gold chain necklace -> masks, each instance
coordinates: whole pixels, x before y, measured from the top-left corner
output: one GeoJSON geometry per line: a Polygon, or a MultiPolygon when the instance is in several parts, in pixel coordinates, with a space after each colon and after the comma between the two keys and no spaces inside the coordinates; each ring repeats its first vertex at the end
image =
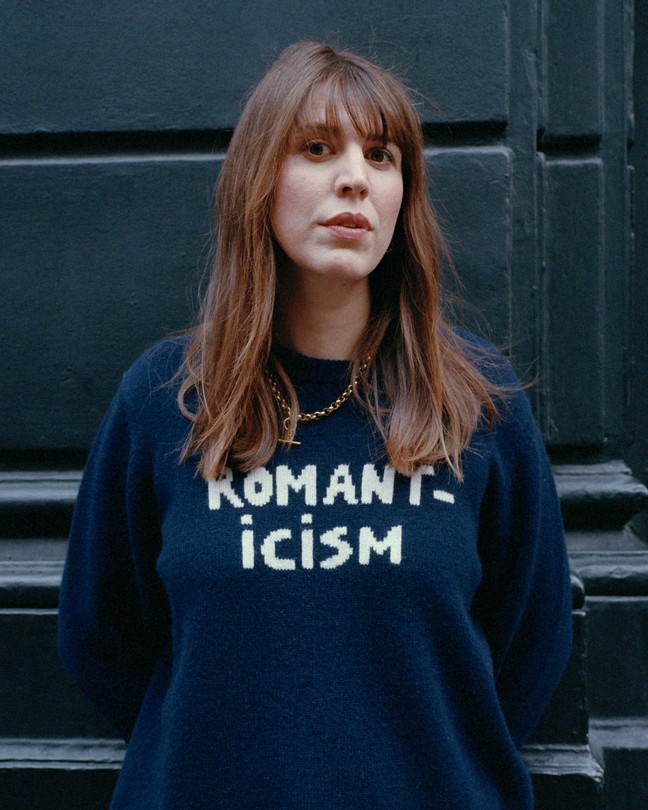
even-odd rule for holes
{"type": "MultiPolygon", "coordinates": [[[[316,421],[329,415],[336,411],[349,399],[360,376],[365,373],[370,361],[370,356],[367,356],[360,365],[358,375],[332,403],[323,409],[307,413],[300,412],[297,417],[297,423],[316,421]]],[[[298,446],[302,443],[289,436],[292,411],[290,405],[282,393],[277,379],[268,368],[266,372],[273,395],[285,416],[283,423],[284,437],[277,440],[283,444],[298,446]]]]}

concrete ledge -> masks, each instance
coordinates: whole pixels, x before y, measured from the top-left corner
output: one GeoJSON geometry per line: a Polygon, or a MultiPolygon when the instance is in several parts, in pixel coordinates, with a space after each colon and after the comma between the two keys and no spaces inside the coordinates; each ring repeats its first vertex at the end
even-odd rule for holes
{"type": "Polygon", "coordinates": [[[603,775],[603,770],[592,754],[589,745],[555,745],[527,745],[522,752],[523,758],[530,771],[535,774],[559,775],[572,774],[581,774],[593,779],[602,781],[603,775]]]}
{"type": "Polygon", "coordinates": [[[598,718],[591,721],[590,737],[593,751],[605,767],[605,787],[606,807],[612,810],[635,810],[648,807],[648,717],[624,717],[622,718],[598,718]]]}
{"type": "Polygon", "coordinates": [[[587,596],[644,596],[648,595],[648,548],[644,551],[601,551],[597,552],[577,551],[570,551],[570,561],[572,569],[583,582],[587,596]]]}
{"type": "MultiPolygon", "coordinates": [[[[591,718],[590,723],[590,740],[592,749],[599,760],[605,750],[625,750],[629,751],[638,750],[645,752],[648,759],[648,717],[623,717],[621,718],[591,718]]],[[[648,770],[647,772],[647,788],[648,786],[648,770]]]]}
{"type": "Polygon", "coordinates": [[[66,470],[64,471],[8,471],[0,472],[0,537],[33,537],[41,535],[58,536],[67,536],[72,512],[82,474],[80,470],[66,470]]]}
{"type": "Polygon", "coordinates": [[[537,810],[601,810],[603,797],[603,769],[595,759],[588,745],[527,745],[521,753],[531,774],[535,796],[535,805],[537,810]]]}
{"type": "Polygon", "coordinates": [[[65,769],[78,768],[94,769],[103,768],[118,770],[121,766],[126,746],[118,740],[112,739],[70,738],[38,739],[0,738],[0,769],[15,768],[61,768],[65,769]]]}
{"type": "Polygon", "coordinates": [[[607,528],[622,528],[629,519],[648,504],[648,489],[632,475],[630,470],[620,459],[604,463],[576,465],[556,465],[553,469],[565,523],[566,529],[607,528]]]}

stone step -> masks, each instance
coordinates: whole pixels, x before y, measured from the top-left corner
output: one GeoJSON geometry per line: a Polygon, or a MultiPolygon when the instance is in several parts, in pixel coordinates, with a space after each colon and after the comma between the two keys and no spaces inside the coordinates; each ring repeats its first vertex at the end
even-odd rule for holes
{"type": "Polygon", "coordinates": [[[537,746],[529,745],[523,751],[523,756],[532,776],[536,802],[535,810],[602,810],[603,790],[603,770],[592,754],[588,745],[563,745],[537,746]]]}
{"type": "Polygon", "coordinates": [[[591,721],[590,736],[592,750],[605,769],[604,810],[646,810],[648,806],[648,716],[632,718],[595,718],[591,721]]]}
{"type": "Polygon", "coordinates": [[[69,680],[59,660],[56,644],[56,610],[51,608],[17,608],[0,610],[0,684],[0,728],[4,736],[15,738],[84,737],[114,737],[114,731],[69,680]]]}
{"type": "Polygon", "coordinates": [[[63,569],[67,543],[64,538],[0,538],[0,608],[55,608],[58,603],[58,595],[63,569]]]}
{"type": "Polygon", "coordinates": [[[588,662],[588,697],[591,715],[599,717],[648,716],[648,588],[648,548],[629,548],[636,540],[626,533],[614,550],[571,550],[570,557],[572,568],[582,580],[586,590],[588,662]]]}
{"type": "Polygon", "coordinates": [[[648,643],[648,550],[639,539],[627,531],[602,533],[581,532],[571,537],[571,566],[583,580],[587,594],[588,630],[588,698],[591,714],[589,739],[593,751],[605,772],[603,810],[648,810],[648,643]]]}
{"type": "Polygon", "coordinates": [[[648,547],[628,548],[623,546],[624,540],[626,544],[633,541],[625,539],[631,536],[626,532],[613,550],[579,550],[574,547],[572,538],[570,536],[570,561],[572,569],[583,582],[588,597],[619,596],[648,596],[648,547]]]}
{"type": "Polygon", "coordinates": [[[609,529],[620,529],[636,514],[648,505],[648,491],[642,483],[633,477],[629,468],[620,459],[603,463],[572,465],[555,465],[553,469],[565,524],[566,530],[593,529],[599,531],[609,529]]]}
{"type": "MultiPolygon", "coordinates": [[[[60,810],[104,810],[108,807],[124,754],[124,745],[111,739],[37,738],[32,739],[0,738],[0,792],[3,810],[60,810]]],[[[523,753],[531,772],[536,798],[536,810],[601,810],[602,771],[586,746],[543,746],[540,750],[529,746],[523,753]]]]}
{"type": "Polygon", "coordinates": [[[589,699],[591,715],[600,717],[648,716],[648,603],[648,596],[595,596],[587,598],[588,618],[588,643],[589,699]]]}
{"type": "Polygon", "coordinates": [[[0,738],[0,805],[3,810],[103,810],[108,808],[123,756],[123,745],[113,740],[97,739],[52,738],[40,739],[0,738]]]}
{"type": "Polygon", "coordinates": [[[67,536],[71,517],[81,477],[81,470],[15,471],[0,471],[0,537],[67,536]]]}
{"type": "Polygon", "coordinates": [[[584,592],[582,584],[576,577],[572,575],[572,608],[573,643],[570,659],[562,679],[529,742],[539,751],[542,745],[553,745],[558,743],[566,745],[583,745],[587,743],[588,721],[586,690],[586,643],[585,639],[586,623],[586,615],[584,609],[584,592]]]}

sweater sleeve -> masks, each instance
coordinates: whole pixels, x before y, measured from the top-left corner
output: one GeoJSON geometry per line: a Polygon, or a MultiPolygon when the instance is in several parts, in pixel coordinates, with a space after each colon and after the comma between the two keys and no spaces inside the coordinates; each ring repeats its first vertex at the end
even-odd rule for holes
{"type": "Polygon", "coordinates": [[[559,503],[550,466],[541,437],[533,419],[526,395],[519,390],[503,410],[501,423],[496,429],[495,450],[488,484],[480,515],[480,551],[483,568],[483,583],[476,601],[476,609],[491,648],[499,698],[513,740],[520,748],[536,726],[565,668],[571,649],[571,594],[569,568],[559,503]]]}
{"type": "Polygon", "coordinates": [[[72,678],[125,738],[129,737],[154,667],[167,634],[167,607],[162,586],[155,569],[155,562],[160,546],[159,516],[153,489],[148,452],[129,418],[123,384],[105,417],[90,452],[74,511],[59,604],[58,644],[63,664],[72,678]]]}

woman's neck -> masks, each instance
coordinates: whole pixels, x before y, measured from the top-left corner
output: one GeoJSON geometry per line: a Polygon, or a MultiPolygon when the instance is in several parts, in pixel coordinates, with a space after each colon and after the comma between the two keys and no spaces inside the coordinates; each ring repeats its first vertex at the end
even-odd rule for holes
{"type": "Polygon", "coordinates": [[[356,346],[366,327],[370,311],[369,285],[367,278],[355,281],[335,280],[318,276],[306,278],[291,274],[290,278],[285,278],[280,285],[275,318],[275,331],[281,343],[291,349],[302,354],[323,359],[354,359],[356,346]]]}

